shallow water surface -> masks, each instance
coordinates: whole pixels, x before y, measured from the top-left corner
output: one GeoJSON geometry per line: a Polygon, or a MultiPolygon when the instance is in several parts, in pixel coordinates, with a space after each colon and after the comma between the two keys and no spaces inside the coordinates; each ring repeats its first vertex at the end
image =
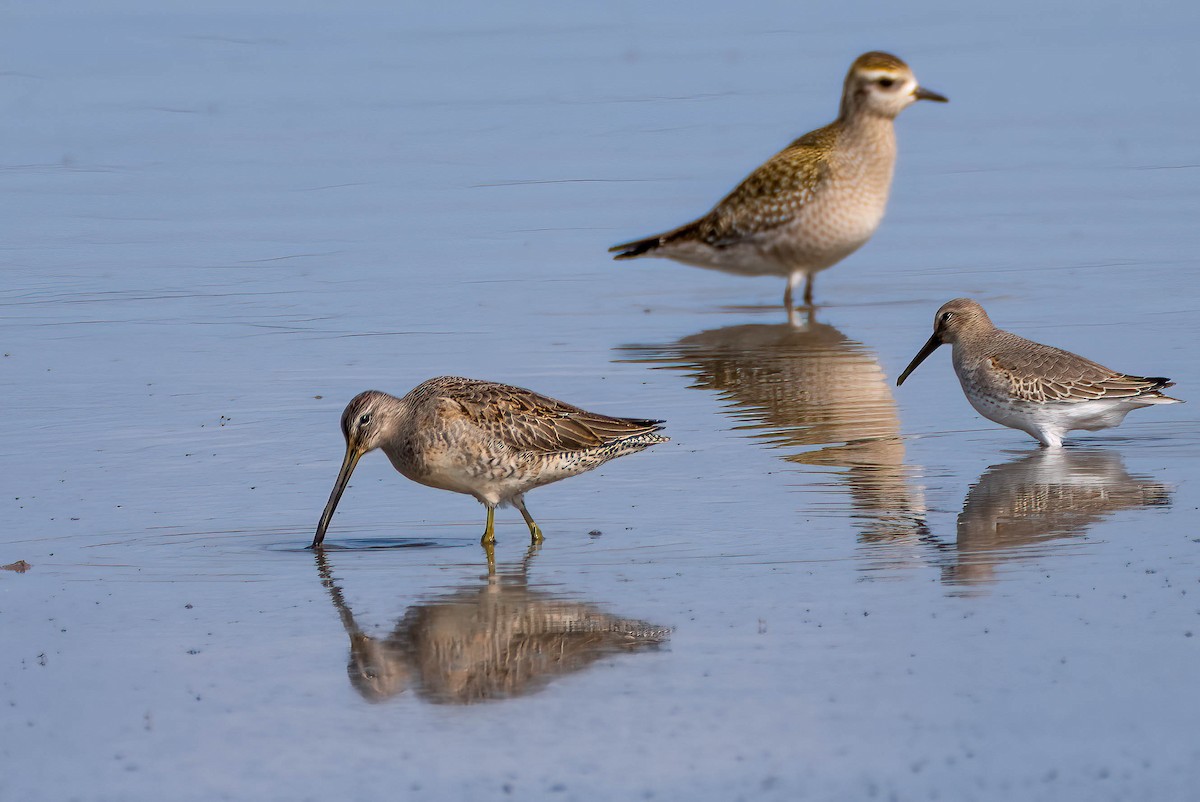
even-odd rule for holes
{"type": "Polygon", "coordinates": [[[408,8],[353,3],[336,14],[271,2],[182,12],[129,0],[97,8],[79,2],[14,11],[0,30],[0,101],[10,122],[3,159],[0,467],[8,525],[0,539],[0,800],[263,799],[1189,799],[1200,780],[1200,498],[1197,487],[1200,312],[1195,301],[1197,112],[1190,80],[1197,10],[1166,4],[1077,8],[1027,3],[980,11],[938,1],[900,7],[705,4],[408,8]],[[690,220],[792,137],[829,120],[849,60],[873,47],[894,50],[951,103],[914,106],[897,121],[901,157],[887,220],[866,248],[817,278],[817,310],[784,314],[781,280],[737,278],[656,260],[613,264],[605,247],[690,220]],[[671,441],[529,495],[547,540],[532,551],[519,513],[500,510],[493,568],[479,546],[485,511],[470,499],[405,482],[378,453],[363,458],[318,555],[306,549],[345,450],[337,420],[346,401],[369,386],[399,394],[439,373],[509,381],[609,414],[665,418],[671,441]],[[980,299],[1000,325],[1135,373],[1173,376],[1188,404],[1135,411],[1120,429],[1080,435],[1060,454],[976,416],[939,351],[899,389],[894,378],[926,339],[938,305],[962,294],[980,299]]]}

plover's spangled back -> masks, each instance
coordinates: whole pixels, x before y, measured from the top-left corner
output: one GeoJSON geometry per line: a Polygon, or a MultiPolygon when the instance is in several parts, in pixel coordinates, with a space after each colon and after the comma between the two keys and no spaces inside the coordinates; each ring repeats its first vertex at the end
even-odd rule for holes
{"type": "Polygon", "coordinates": [[[905,108],[920,99],[946,102],[946,97],[921,87],[905,62],[889,54],[873,51],[857,58],[845,78],[839,116],[833,123],[803,136],[761,166],[702,218],[667,232],[612,247],[616,260],[647,256],[665,257],[691,265],[745,275],[781,275],[788,279],[783,303],[790,307],[795,286],[805,279],[804,302],[811,306],[814,275],[844,259],[864,244],[878,227],[886,208],[896,156],[893,119],[905,108]]]}

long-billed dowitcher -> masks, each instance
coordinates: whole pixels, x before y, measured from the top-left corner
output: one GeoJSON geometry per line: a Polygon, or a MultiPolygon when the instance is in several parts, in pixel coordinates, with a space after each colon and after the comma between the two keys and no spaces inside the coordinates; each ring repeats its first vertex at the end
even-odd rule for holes
{"type": "Polygon", "coordinates": [[[944,96],[920,86],[909,67],[897,57],[883,52],[868,52],[854,61],[845,79],[839,115],[833,123],[802,136],[758,168],[706,215],[671,231],[610,247],[617,260],[655,255],[695,266],[744,275],[776,275],[788,277],[783,303],[790,308],[795,287],[805,278],[804,303],[811,306],[814,275],[844,259],[868,241],[879,225],[886,208],[896,157],[894,118],[916,100],[948,101],[944,96]]]}
{"type": "Polygon", "coordinates": [[[526,491],[593,469],[608,461],[669,439],[657,433],[663,421],[612,417],[587,411],[526,389],[488,381],[446,376],[426,380],[400,399],[379,391],[364,391],[351,400],[340,417],[347,448],[340,472],[318,525],[312,547],[320,546],[335,510],[359,459],[370,450],[382,449],[397,470],[407,478],[432,487],[471,495],[488,508],[482,543],[494,543],[494,508],[510,503],[522,513],[534,541],[542,540],[542,533],[524,504],[526,491]]]}
{"type": "Polygon", "coordinates": [[[1051,449],[1061,447],[1063,436],[1070,430],[1098,430],[1119,425],[1129,411],[1148,405],[1181,403],[1159,392],[1175,383],[1164,377],[1143,377],[1117,372],[1071,352],[1037,343],[997,328],[982,307],[973,300],[960,298],[944,303],[935,316],[933,334],[898,378],[898,386],[941,344],[953,344],[953,365],[968,401],[984,418],[1026,432],[1051,449]]]}

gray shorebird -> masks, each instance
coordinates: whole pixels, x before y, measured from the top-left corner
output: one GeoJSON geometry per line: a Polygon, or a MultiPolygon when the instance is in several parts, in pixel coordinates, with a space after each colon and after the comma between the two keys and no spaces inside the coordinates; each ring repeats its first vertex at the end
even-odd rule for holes
{"type": "Polygon", "coordinates": [[[649,256],[669,258],[686,264],[743,275],[775,275],[788,277],[783,303],[790,308],[795,287],[804,279],[804,304],[812,306],[814,274],[834,265],[866,243],[878,227],[886,208],[896,157],[894,118],[917,100],[948,102],[946,97],[920,86],[909,67],[895,55],[871,51],[857,58],[846,75],[839,115],[833,123],[802,136],[757,169],[705,216],[668,232],[614,246],[615,260],[649,256]]]}
{"type": "Polygon", "coordinates": [[[1164,377],[1144,377],[1120,373],[1071,352],[1034,342],[997,328],[979,303],[961,298],[944,303],[935,316],[933,334],[898,378],[898,386],[941,344],[953,345],[952,363],[969,403],[985,418],[1030,434],[1046,447],[1059,448],[1068,430],[1098,430],[1119,425],[1129,411],[1148,405],[1181,403],[1159,392],[1175,384],[1164,377]]]}
{"type": "Polygon", "coordinates": [[[341,428],[347,444],[345,457],[310,547],[320,547],[337,505],[361,456],[380,448],[403,476],[427,486],[471,495],[487,507],[486,527],[481,541],[486,547],[494,543],[494,511],[497,506],[511,503],[522,513],[534,542],[542,540],[542,532],[526,508],[523,494],[534,488],[588,471],[610,460],[669,440],[658,433],[664,421],[612,417],[587,411],[526,389],[493,382],[449,376],[426,380],[400,399],[377,390],[364,391],[351,400],[341,416],[341,428]]]}

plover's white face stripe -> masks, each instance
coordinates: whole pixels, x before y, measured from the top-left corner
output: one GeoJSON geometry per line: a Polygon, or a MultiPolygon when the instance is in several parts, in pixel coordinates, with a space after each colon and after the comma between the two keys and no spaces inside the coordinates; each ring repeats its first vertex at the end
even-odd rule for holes
{"type": "Polygon", "coordinates": [[[852,79],[847,88],[854,97],[846,99],[860,108],[867,109],[893,117],[917,100],[916,94],[919,88],[915,76],[908,69],[878,68],[859,68],[854,71],[852,79]]]}
{"type": "Polygon", "coordinates": [[[884,79],[890,79],[898,83],[909,81],[914,83],[912,75],[893,70],[874,69],[876,70],[862,70],[858,72],[859,76],[866,81],[876,83],[884,79]]]}

